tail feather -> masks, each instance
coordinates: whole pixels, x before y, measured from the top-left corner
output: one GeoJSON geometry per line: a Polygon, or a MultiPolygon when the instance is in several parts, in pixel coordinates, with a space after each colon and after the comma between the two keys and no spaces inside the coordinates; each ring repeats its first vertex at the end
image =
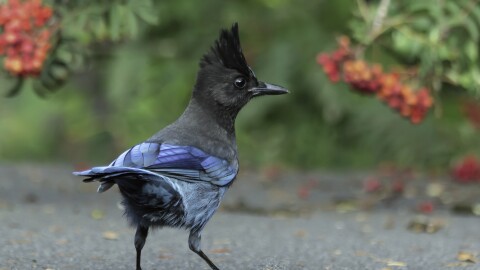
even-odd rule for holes
{"type": "Polygon", "coordinates": [[[181,186],[175,184],[173,179],[160,173],[155,173],[151,171],[137,168],[108,166],[110,167],[95,167],[85,171],[78,172],[74,172],[74,175],[85,177],[84,182],[91,182],[95,181],[100,183],[97,192],[101,193],[106,191],[116,184],[123,198],[122,202],[125,207],[125,214],[132,224],[157,224],[160,226],[168,225],[173,226],[183,226],[185,223],[185,212],[182,193],[180,192],[181,186]]]}
{"type": "Polygon", "coordinates": [[[112,187],[115,183],[115,179],[121,176],[130,175],[136,175],[140,176],[142,175],[159,177],[159,175],[147,170],[137,168],[127,167],[104,166],[102,167],[94,167],[88,170],[77,172],[73,172],[74,175],[86,177],[82,182],[92,182],[96,181],[100,182],[97,192],[101,193],[106,191],[112,187]]]}
{"type": "Polygon", "coordinates": [[[97,193],[102,193],[106,191],[112,187],[115,183],[114,181],[109,181],[111,182],[104,182],[99,185],[97,189],[97,193]]]}

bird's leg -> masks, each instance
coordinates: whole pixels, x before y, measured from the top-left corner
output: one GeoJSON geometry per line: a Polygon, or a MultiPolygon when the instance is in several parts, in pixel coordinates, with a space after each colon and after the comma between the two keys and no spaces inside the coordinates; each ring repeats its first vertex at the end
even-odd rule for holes
{"type": "Polygon", "coordinates": [[[200,251],[193,251],[196,253],[203,259],[204,259],[211,268],[213,270],[219,270],[219,269],[207,256],[202,250],[198,250],[200,251]]]}
{"type": "Polygon", "coordinates": [[[134,243],[135,245],[137,257],[136,255],[136,270],[141,270],[140,261],[141,263],[141,253],[142,249],[144,246],[146,239],[148,235],[148,231],[149,227],[145,227],[141,225],[137,226],[134,243]]]}
{"type": "Polygon", "coordinates": [[[199,233],[191,231],[189,237],[189,246],[191,250],[197,254],[210,266],[212,270],[219,270],[219,269],[208,257],[201,249],[200,247],[201,237],[199,233]]]}

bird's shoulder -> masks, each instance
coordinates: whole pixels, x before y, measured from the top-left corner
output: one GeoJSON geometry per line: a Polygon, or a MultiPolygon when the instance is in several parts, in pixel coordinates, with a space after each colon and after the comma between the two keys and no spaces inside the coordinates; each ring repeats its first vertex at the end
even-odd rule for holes
{"type": "Polygon", "coordinates": [[[209,128],[198,126],[181,125],[176,122],[169,125],[152,136],[146,142],[194,147],[210,155],[232,162],[237,159],[237,149],[235,137],[228,134],[221,129],[209,128]]]}

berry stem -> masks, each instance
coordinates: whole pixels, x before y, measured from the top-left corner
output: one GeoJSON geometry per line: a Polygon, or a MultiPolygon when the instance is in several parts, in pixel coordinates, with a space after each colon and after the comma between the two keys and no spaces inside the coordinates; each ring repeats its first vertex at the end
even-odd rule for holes
{"type": "Polygon", "coordinates": [[[390,4],[390,0],[381,0],[374,19],[372,25],[372,27],[368,36],[372,39],[381,30],[384,20],[387,16],[388,10],[390,4]]]}

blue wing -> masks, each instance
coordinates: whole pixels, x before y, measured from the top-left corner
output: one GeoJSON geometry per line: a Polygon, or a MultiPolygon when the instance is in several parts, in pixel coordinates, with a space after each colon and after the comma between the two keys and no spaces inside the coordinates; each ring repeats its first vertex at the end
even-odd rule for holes
{"type": "Polygon", "coordinates": [[[193,182],[204,181],[220,186],[224,186],[229,184],[233,181],[238,171],[238,164],[235,159],[232,165],[226,160],[210,155],[197,148],[190,146],[183,146],[145,142],[135,146],[121,154],[117,159],[109,165],[114,166],[140,168],[167,176],[170,176],[183,181],[193,182]]]}

